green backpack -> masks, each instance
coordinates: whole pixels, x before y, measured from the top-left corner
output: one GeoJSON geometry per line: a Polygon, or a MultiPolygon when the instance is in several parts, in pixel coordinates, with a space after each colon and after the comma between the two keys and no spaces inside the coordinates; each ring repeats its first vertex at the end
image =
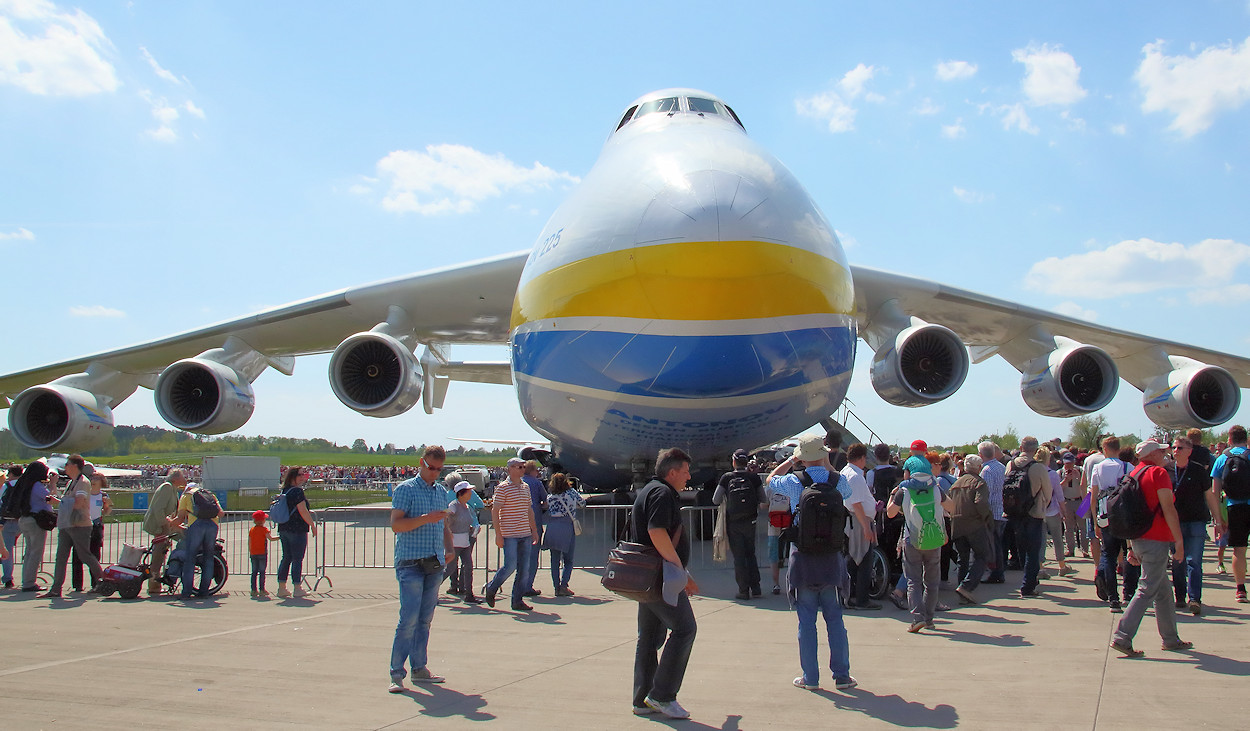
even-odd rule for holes
{"type": "Polygon", "coordinates": [[[941,548],[947,541],[944,524],[944,514],[939,497],[940,489],[936,480],[928,484],[913,479],[906,481],[907,496],[904,502],[904,509],[909,543],[915,548],[922,550],[941,548]]]}

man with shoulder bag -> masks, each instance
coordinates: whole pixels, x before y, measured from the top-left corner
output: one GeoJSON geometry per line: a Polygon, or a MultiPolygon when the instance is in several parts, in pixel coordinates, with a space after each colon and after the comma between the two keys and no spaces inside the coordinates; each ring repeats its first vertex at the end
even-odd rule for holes
{"type": "Polygon", "coordinates": [[[53,583],[41,598],[60,598],[71,551],[89,568],[92,584],[91,591],[95,592],[102,573],[101,565],[89,549],[92,526],[90,514],[90,483],[83,473],[85,461],[79,454],[69,456],[65,466],[65,471],[70,480],[61,499],[57,517],[58,541],[53,583]]]}
{"type": "Polygon", "coordinates": [[[153,492],[144,516],[143,527],[144,531],[154,537],[168,536],[167,540],[153,543],[149,566],[148,593],[150,597],[160,596],[162,589],[161,579],[168,555],[176,538],[181,538],[181,531],[176,528],[176,516],[180,494],[186,486],[187,480],[182,469],[176,468],[170,470],[165,481],[153,492]]]}

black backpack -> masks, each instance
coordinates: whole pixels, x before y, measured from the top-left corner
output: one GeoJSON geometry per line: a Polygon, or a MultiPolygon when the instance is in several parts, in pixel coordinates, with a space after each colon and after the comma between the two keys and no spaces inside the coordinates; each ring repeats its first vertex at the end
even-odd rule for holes
{"type": "Polygon", "coordinates": [[[218,517],[221,512],[220,506],[215,496],[202,488],[198,488],[192,492],[192,513],[197,520],[204,519],[210,520],[218,517]]]}
{"type": "Polygon", "coordinates": [[[872,490],[874,499],[880,502],[888,503],[893,490],[901,480],[901,472],[897,466],[892,465],[887,468],[874,469],[872,490]]]}
{"type": "Polygon", "coordinates": [[[725,501],[727,505],[727,519],[731,522],[740,522],[755,521],[759,511],[758,488],[747,478],[746,473],[734,471],[731,475],[726,487],[725,501]]]}
{"type": "Polygon", "coordinates": [[[1002,495],[1003,508],[1005,516],[1010,519],[1028,518],[1034,504],[1034,497],[1030,479],[1028,475],[1029,470],[1033,464],[1038,464],[1035,460],[1030,459],[1024,467],[1016,469],[1006,475],[1002,495]]]}
{"type": "Polygon", "coordinates": [[[812,555],[827,555],[843,551],[846,544],[845,530],[848,516],[841,494],[827,482],[815,483],[805,470],[796,473],[804,488],[800,496],[794,524],[791,529],[795,546],[800,553],[812,555]]]}
{"type": "Polygon", "coordinates": [[[1153,511],[1148,505],[1140,481],[1140,476],[1149,465],[1141,465],[1138,469],[1124,475],[1116,485],[1109,490],[1107,497],[1107,528],[1113,536],[1127,541],[1139,538],[1151,529],[1155,518],[1161,509],[1158,505],[1153,511]]]}
{"type": "Polygon", "coordinates": [[[1245,500],[1250,499],[1250,459],[1247,452],[1236,454],[1231,452],[1225,453],[1225,462],[1220,477],[1224,494],[1227,498],[1235,500],[1245,500]]]}
{"type": "Polygon", "coordinates": [[[23,514],[22,505],[29,506],[29,490],[24,490],[27,494],[26,500],[23,502],[18,495],[17,480],[7,483],[3,498],[0,502],[0,518],[7,520],[14,520],[20,518],[23,514]]]}

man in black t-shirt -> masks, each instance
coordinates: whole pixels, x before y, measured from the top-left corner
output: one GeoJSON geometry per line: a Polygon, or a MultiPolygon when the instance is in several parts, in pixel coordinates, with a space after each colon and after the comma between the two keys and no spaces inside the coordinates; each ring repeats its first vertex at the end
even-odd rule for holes
{"type": "Polygon", "coordinates": [[[715,506],[727,501],[726,516],[726,534],[734,561],[735,579],[739,589],[736,599],[743,600],[761,596],[760,576],[756,551],[757,519],[760,510],[768,506],[760,475],[748,470],[749,455],[745,449],[739,449],[733,454],[734,471],[724,473],[719,480],[712,501],[715,506]]]}
{"type": "MultiPolygon", "coordinates": [[[[687,595],[699,591],[696,582],[690,576],[685,590],[679,593],[675,607],[661,601],[639,603],[637,623],[638,631],[634,669],[633,714],[642,715],[658,712],[675,719],[689,718],[689,713],[677,703],[676,696],[680,689],[698,627],[687,595]],[[662,660],[657,657],[662,645],[664,649],[662,660]]],[[[689,560],[690,542],[682,525],[678,492],[685,487],[690,478],[690,457],[681,449],[671,448],[660,452],[656,464],[656,475],[638,494],[633,505],[631,523],[632,541],[654,547],[663,559],[684,569],[689,560]]]]}
{"type": "MultiPolygon", "coordinates": [[[[1207,534],[1207,526],[1212,517],[1220,514],[1216,496],[1212,489],[1211,461],[1210,452],[1201,446],[1202,430],[1192,429],[1185,436],[1176,438],[1172,444],[1175,462],[1174,485],[1174,498],[1186,555],[1173,557],[1172,568],[1173,585],[1177,609],[1184,609],[1196,616],[1201,614],[1202,581],[1203,577],[1202,560],[1207,534]]],[[[1217,520],[1216,535],[1219,539],[1220,528],[1217,520]]]]}

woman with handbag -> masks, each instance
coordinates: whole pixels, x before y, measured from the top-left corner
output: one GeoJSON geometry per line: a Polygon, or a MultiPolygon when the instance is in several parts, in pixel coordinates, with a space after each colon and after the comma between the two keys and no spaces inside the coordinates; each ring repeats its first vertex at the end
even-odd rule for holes
{"type": "Polygon", "coordinates": [[[37,585],[37,575],[41,565],[47,536],[50,528],[44,528],[40,522],[41,518],[36,518],[37,514],[47,513],[56,516],[49,509],[50,492],[48,484],[56,478],[49,478],[49,467],[43,461],[36,461],[28,465],[18,480],[10,489],[15,491],[15,499],[20,500],[22,514],[18,521],[19,528],[24,539],[25,555],[22,567],[22,582],[21,591],[26,592],[42,591],[43,587],[37,585]]]}
{"type": "Polygon", "coordinates": [[[565,473],[556,473],[550,478],[548,490],[546,524],[543,547],[551,551],[551,572],[555,596],[574,596],[568,587],[573,567],[573,554],[577,535],[581,532],[576,510],[586,504],[586,500],[573,486],[565,473]]]}

